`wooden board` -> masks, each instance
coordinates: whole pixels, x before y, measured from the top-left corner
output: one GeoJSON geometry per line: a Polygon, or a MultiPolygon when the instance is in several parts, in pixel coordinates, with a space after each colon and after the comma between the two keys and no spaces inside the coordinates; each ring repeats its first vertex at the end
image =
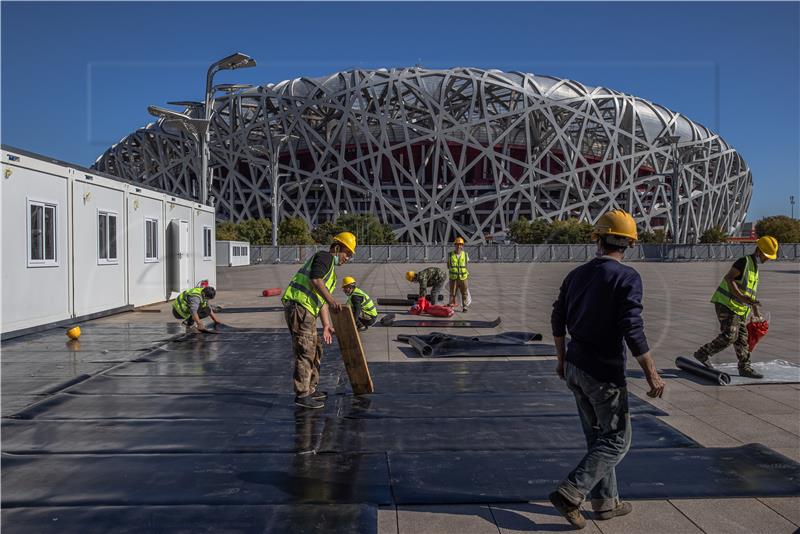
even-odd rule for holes
{"type": "Polygon", "coordinates": [[[372,381],[358,331],[350,307],[345,305],[338,313],[330,308],[330,314],[332,323],[351,385],[354,394],[358,395],[372,393],[374,390],[372,381]]]}

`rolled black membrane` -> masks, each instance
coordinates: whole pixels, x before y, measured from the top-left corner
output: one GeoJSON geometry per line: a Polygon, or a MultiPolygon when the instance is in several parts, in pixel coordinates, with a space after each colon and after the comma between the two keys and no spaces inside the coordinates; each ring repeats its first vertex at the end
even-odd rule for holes
{"type": "Polygon", "coordinates": [[[678,357],[675,361],[676,366],[680,369],[702,378],[706,379],[721,385],[729,385],[731,381],[731,377],[727,373],[714,369],[710,369],[695,361],[684,357],[678,357]]]}

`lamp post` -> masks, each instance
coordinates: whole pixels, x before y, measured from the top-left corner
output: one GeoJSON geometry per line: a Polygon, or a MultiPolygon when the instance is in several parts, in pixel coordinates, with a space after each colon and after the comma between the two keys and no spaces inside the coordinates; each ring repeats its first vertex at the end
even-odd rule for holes
{"type": "Polygon", "coordinates": [[[795,199],[794,195],[790,195],[791,214],[791,218],[794,219],[794,211],[795,199]]]}
{"type": "Polygon", "coordinates": [[[279,205],[278,198],[279,194],[278,183],[279,179],[278,168],[280,152],[280,148],[282,144],[292,138],[299,139],[297,135],[288,134],[278,137],[273,137],[273,150],[270,157],[272,185],[271,206],[272,210],[272,246],[277,246],[278,238],[278,229],[279,205]],[[279,139],[276,145],[275,139],[279,139]]]}
{"type": "MultiPolygon", "coordinates": [[[[241,68],[250,68],[256,66],[256,61],[252,58],[242,53],[237,52],[214,63],[210,66],[207,72],[204,105],[204,118],[207,123],[210,122],[212,110],[211,110],[214,92],[213,83],[213,78],[216,73],[221,70],[233,70],[241,68]]],[[[208,200],[208,194],[210,183],[208,176],[209,147],[210,141],[210,132],[207,126],[201,144],[201,203],[206,204],[208,200]]]]}
{"type": "MultiPolygon", "coordinates": [[[[198,151],[202,160],[202,153],[204,144],[203,141],[208,132],[209,121],[204,119],[199,119],[193,118],[188,115],[164,108],[152,105],[148,107],[148,112],[152,115],[166,122],[170,122],[175,124],[183,131],[189,134],[197,142],[199,147],[198,151]]],[[[200,180],[202,185],[203,179],[200,180]]]]}

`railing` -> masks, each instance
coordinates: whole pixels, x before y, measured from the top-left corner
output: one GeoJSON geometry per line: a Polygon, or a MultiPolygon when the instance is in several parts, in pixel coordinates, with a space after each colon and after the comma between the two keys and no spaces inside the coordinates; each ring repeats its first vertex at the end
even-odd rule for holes
{"type": "MultiPolygon", "coordinates": [[[[553,244],[526,245],[522,244],[490,244],[465,247],[471,262],[509,263],[522,262],[584,262],[596,256],[596,244],[561,245],[553,244]]],[[[731,243],[727,244],[639,244],[626,252],[626,261],[725,261],[734,260],[752,252],[755,246],[751,243],[731,243]]],[[[453,245],[361,245],[357,249],[353,263],[444,263],[453,245]]],[[[326,248],[321,246],[250,246],[251,264],[303,263],[316,251],[326,248]]],[[[780,244],[778,260],[800,261],[800,244],[780,244]]]]}

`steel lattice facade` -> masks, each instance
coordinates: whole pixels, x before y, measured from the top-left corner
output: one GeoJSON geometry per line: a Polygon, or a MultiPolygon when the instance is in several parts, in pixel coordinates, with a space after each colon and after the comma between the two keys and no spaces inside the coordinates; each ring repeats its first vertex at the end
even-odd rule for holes
{"type": "MultiPolygon", "coordinates": [[[[272,155],[279,151],[280,217],[302,216],[312,227],[346,213],[372,213],[395,228],[398,240],[413,243],[445,242],[460,234],[473,244],[504,232],[516,217],[555,219],[577,217],[593,222],[608,209],[621,208],[631,211],[643,229],[665,228],[670,231],[672,161],[694,147],[705,147],[703,155],[682,164],[678,186],[678,239],[692,242],[707,228],[719,226],[732,233],[743,222],[752,193],[752,176],[743,158],[717,134],[675,112],[630,95],[547,76],[466,68],[445,70],[407,69],[343,71],[324,78],[299,78],[246,90],[215,99],[211,128],[212,193],[216,200],[218,221],[271,216],[272,155]],[[677,148],[663,142],[666,136],[680,136],[677,148]]],[[[195,141],[166,121],[137,130],[106,151],[95,163],[96,169],[184,196],[197,196],[199,160],[195,141]]]]}

